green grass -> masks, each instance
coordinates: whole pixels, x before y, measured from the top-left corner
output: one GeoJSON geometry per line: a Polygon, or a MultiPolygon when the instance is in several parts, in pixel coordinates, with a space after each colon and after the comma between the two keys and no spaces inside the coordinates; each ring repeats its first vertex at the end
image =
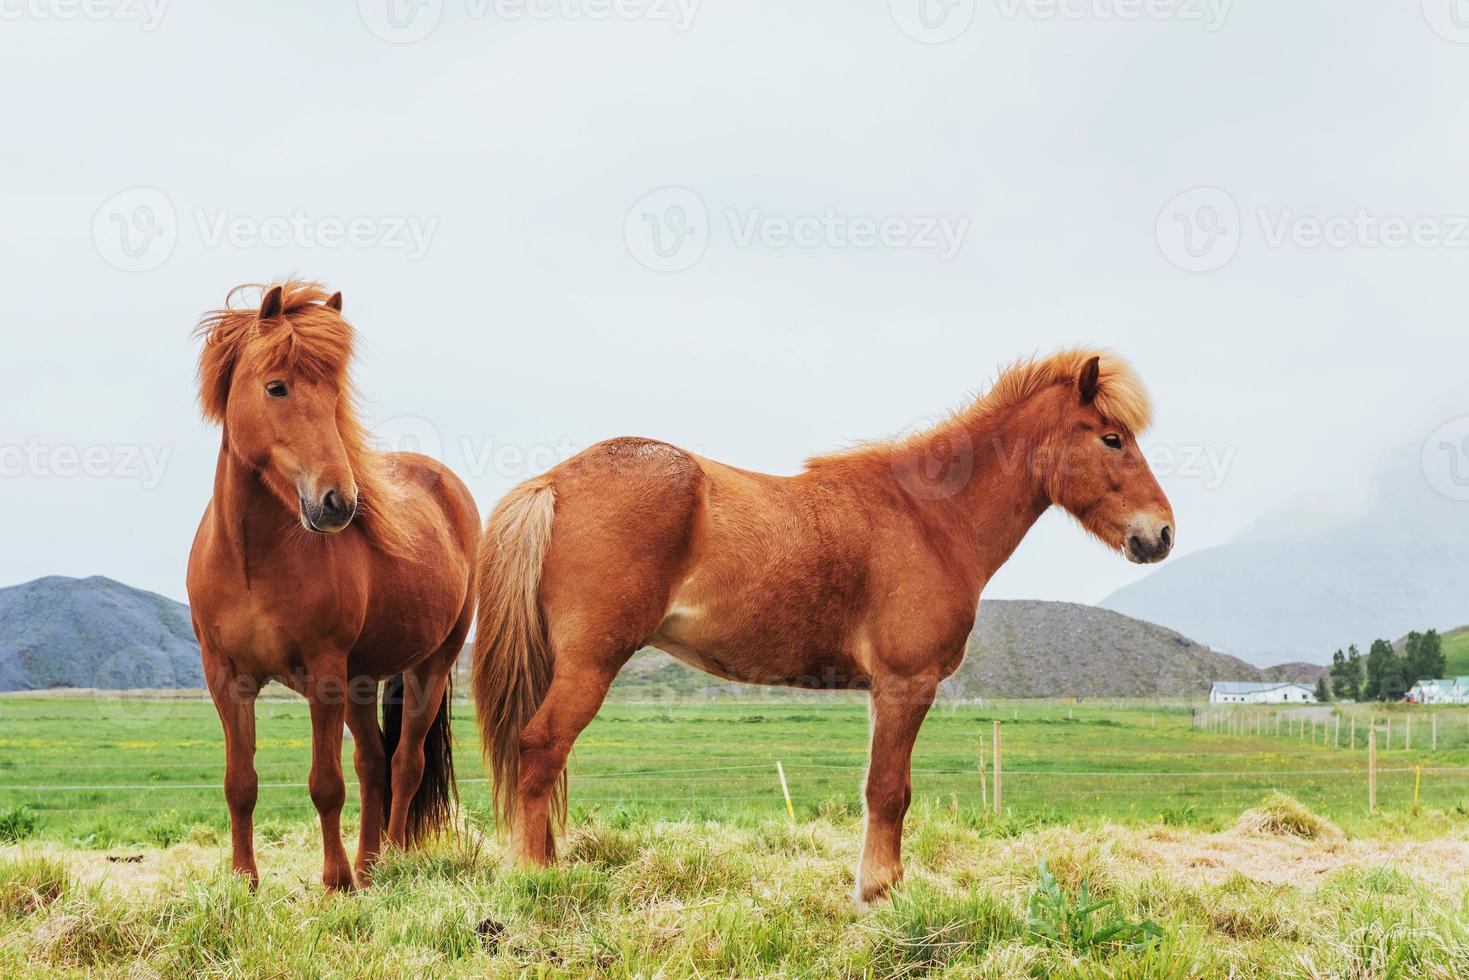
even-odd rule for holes
{"type": "MultiPolygon", "coordinates": [[[[1469,768],[1469,710],[1439,711],[1439,749],[1429,752],[1429,711],[1358,706],[1343,721],[1340,749],[1319,743],[1332,735],[1275,735],[1269,713],[1240,713],[1250,734],[1194,729],[1188,706],[1120,707],[1030,701],[1011,705],[943,705],[931,712],[914,752],[914,797],[969,813],[983,810],[977,764],[983,740],[987,766],[994,720],[1003,724],[1006,811],[1019,825],[1112,821],[1221,828],[1272,790],[1283,790],[1345,829],[1373,823],[1366,812],[1365,743],[1369,716],[1394,719],[1392,744],[1379,738],[1379,807],[1389,815],[1412,806],[1416,765],[1428,767],[1419,787],[1419,803],[1454,818],[1469,802],[1469,780],[1438,769],[1469,768]],[[1358,718],[1357,749],[1347,749],[1350,717],[1358,718]],[[1412,717],[1413,750],[1404,749],[1412,717]],[[1266,731],[1253,733],[1256,716],[1266,731]]],[[[756,822],[785,812],[773,765],[782,761],[799,818],[858,814],[869,730],[865,706],[853,698],[816,695],[802,701],[609,704],[579,740],[572,764],[572,816],[628,824],[664,817],[756,822]]],[[[213,839],[228,826],[222,800],[222,738],[212,706],[203,699],[158,700],[0,697],[0,840],[44,839],[92,849],[139,842],[163,847],[189,839],[213,839]]],[[[259,706],[257,767],[262,780],[256,830],[267,841],[313,814],[304,785],[309,760],[309,722],[304,701],[266,700],[259,706]]],[[[461,703],[455,711],[461,789],[467,812],[483,822],[489,806],[469,709],[461,703]]],[[[350,743],[344,747],[344,767],[351,778],[350,743]]]]}
{"type": "Polygon", "coordinates": [[[369,890],[335,897],[308,883],[320,860],[313,830],[305,824],[261,852],[264,881],[256,894],[227,871],[217,848],[147,849],[131,878],[90,852],[33,853],[0,848],[0,975],[13,976],[101,975],[183,977],[287,976],[812,977],[972,976],[977,977],[1456,977],[1469,972],[1469,932],[1463,924],[1465,879],[1420,878],[1421,865],[1385,866],[1380,851],[1340,858],[1311,875],[1292,872],[1317,844],[1110,825],[1087,831],[1053,828],[1023,831],[919,805],[910,818],[929,851],[909,858],[909,879],[888,904],[860,914],[847,899],[861,832],[856,819],[764,820],[741,826],[677,819],[617,828],[593,817],[575,827],[562,866],[537,872],[509,868],[497,843],[468,831],[416,854],[388,856],[369,890]],[[1229,871],[1198,872],[1224,848],[1244,863],[1260,848],[1289,848],[1265,881],[1229,871]]]}
{"type": "Polygon", "coordinates": [[[1344,707],[1343,744],[1357,719],[1357,748],[1333,747],[1334,726],[1275,735],[1270,712],[1233,712],[1234,731],[1195,727],[1190,706],[1041,703],[938,706],[915,749],[914,804],[904,841],[910,880],[889,905],[862,916],[850,905],[851,873],[861,841],[860,785],[869,724],[861,701],[816,695],[777,702],[610,703],[581,739],[572,767],[572,823],[557,869],[511,870],[492,836],[468,708],[456,705],[465,830],[421,854],[389,856],[368,892],[339,898],[321,893],[319,837],[304,787],[310,730],[302,701],[273,699],[260,704],[258,848],[264,884],[254,895],[227,871],[221,733],[208,701],[46,697],[0,699],[0,975],[705,976],[1397,976],[1468,976],[1469,792],[1469,765],[1469,711],[1439,711],[1439,751],[1428,750],[1431,711],[1401,706],[1344,707]],[[983,809],[976,762],[998,719],[1004,732],[1005,814],[983,809]],[[1365,731],[1391,717],[1394,739],[1379,738],[1379,811],[1365,810],[1365,731]],[[797,819],[788,820],[773,766],[779,759],[788,773],[797,819]],[[1413,805],[1414,766],[1428,767],[1413,805]]]}

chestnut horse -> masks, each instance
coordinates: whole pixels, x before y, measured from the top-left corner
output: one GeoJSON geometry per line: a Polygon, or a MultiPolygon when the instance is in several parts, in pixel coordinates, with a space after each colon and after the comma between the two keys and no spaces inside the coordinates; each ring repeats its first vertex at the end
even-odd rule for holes
{"type": "Polygon", "coordinates": [[[362,885],[382,846],[384,820],[389,844],[406,847],[450,820],[455,792],[450,748],[448,680],[473,618],[472,578],[480,516],[466,487],[442,464],[417,454],[373,452],[356,414],[348,370],[355,333],[341,314],[342,299],[312,283],[290,282],[265,289],[259,308],[233,308],[233,299],[201,320],[200,395],[204,415],[224,428],[212,493],[189,557],[188,592],[208,685],[224,729],[226,755],[225,794],[230,814],[234,869],[258,883],[251,825],[259,781],[254,767],[256,694],[267,681],[279,681],[306,697],[313,726],[309,794],[320,816],[324,853],[323,881],[330,890],[362,885]],[[338,829],[346,794],[340,757],[344,722],[352,733],[362,812],[355,878],[338,829]],[[379,726],[379,682],[384,679],[383,724],[379,726]]]}
{"type": "Polygon", "coordinates": [[[1046,509],[1059,504],[1102,541],[1139,563],[1161,561],[1173,547],[1172,513],[1135,440],[1151,419],[1147,394],[1129,366],[1105,352],[1071,351],[1012,367],[975,404],[916,436],[813,459],[798,476],[778,477],[740,470],[653,440],[622,438],[598,444],[508,493],[491,515],[481,547],[473,683],[485,751],[493,771],[497,817],[514,831],[516,857],[534,865],[555,860],[555,826],[565,820],[565,764],[574,740],[595,715],[618,669],[645,643],[721,678],[751,683],[869,690],[871,709],[870,761],[866,781],[866,831],[857,879],[857,902],[877,899],[902,879],[901,827],[911,796],[909,756],[939,683],[962,662],[982,589],[1046,509]]]}

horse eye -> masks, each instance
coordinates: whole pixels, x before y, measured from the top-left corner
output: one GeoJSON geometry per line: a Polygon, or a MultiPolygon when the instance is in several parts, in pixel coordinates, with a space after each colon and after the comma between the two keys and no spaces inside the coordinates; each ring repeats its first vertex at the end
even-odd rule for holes
{"type": "Polygon", "coordinates": [[[1121,449],[1123,444],[1121,437],[1115,434],[1108,434],[1103,437],[1102,441],[1110,448],[1116,450],[1121,449]]]}
{"type": "Polygon", "coordinates": [[[272,397],[285,397],[287,394],[287,388],[284,382],[278,380],[269,382],[265,386],[267,393],[272,397]]]}

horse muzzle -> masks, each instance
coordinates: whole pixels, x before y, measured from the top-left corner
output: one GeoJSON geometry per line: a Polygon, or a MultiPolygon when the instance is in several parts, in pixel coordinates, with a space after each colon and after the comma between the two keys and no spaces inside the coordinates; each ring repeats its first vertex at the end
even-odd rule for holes
{"type": "Polygon", "coordinates": [[[1173,529],[1169,523],[1161,519],[1140,519],[1134,520],[1129,529],[1122,549],[1129,561],[1138,564],[1150,564],[1163,561],[1171,553],[1175,540],[1173,529]]]}
{"type": "Polygon", "coordinates": [[[312,531],[325,534],[337,533],[345,529],[351,522],[356,512],[356,499],[335,489],[330,489],[314,500],[303,494],[300,498],[300,510],[303,526],[312,531]]]}

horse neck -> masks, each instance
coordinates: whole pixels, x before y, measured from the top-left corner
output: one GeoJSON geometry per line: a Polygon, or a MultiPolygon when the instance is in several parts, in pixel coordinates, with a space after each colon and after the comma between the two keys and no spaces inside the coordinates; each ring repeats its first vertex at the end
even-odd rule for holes
{"type": "Polygon", "coordinates": [[[231,452],[227,433],[222,439],[216,467],[214,486],[215,516],[223,540],[228,541],[233,551],[243,560],[252,551],[259,551],[278,539],[295,524],[298,518],[263,481],[259,473],[231,452]]]}
{"type": "Polygon", "coordinates": [[[1025,425],[1017,409],[1008,409],[979,418],[958,417],[935,428],[915,447],[929,459],[954,458],[953,486],[944,493],[930,494],[919,506],[949,527],[961,554],[953,556],[956,564],[966,568],[982,588],[1012,554],[1051,503],[1032,465],[1038,435],[1025,425]]]}

